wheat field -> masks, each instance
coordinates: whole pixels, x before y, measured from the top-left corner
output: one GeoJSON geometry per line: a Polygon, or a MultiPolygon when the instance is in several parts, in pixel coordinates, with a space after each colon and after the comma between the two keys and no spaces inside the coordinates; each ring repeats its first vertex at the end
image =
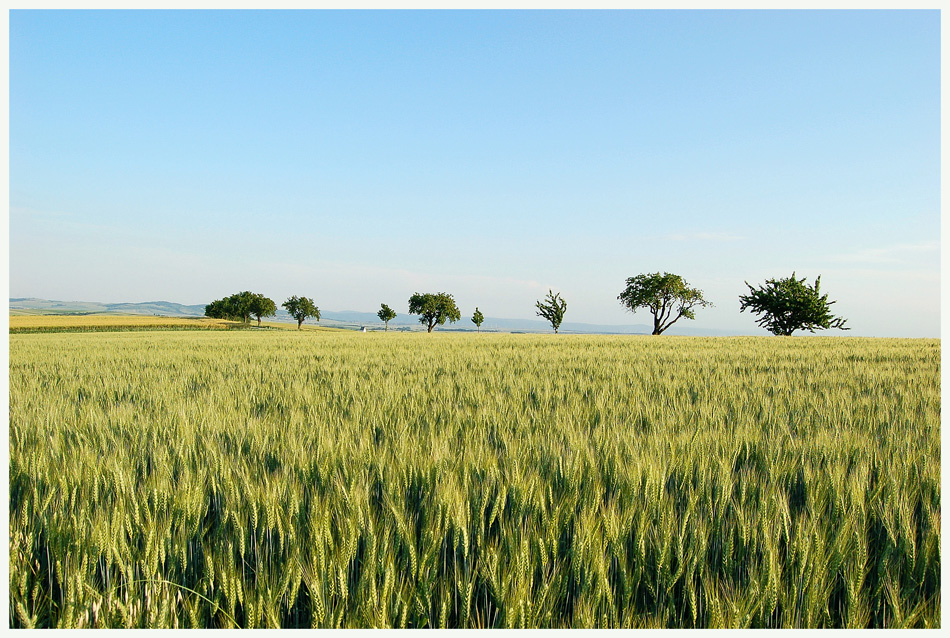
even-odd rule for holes
{"type": "Polygon", "coordinates": [[[176,330],[199,329],[227,329],[235,323],[218,319],[200,318],[168,317],[144,315],[85,314],[71,315],[48,315],[19,314],[10,316],[10,334],[25,332],[106,331],[125,331],[137,329],[172,329],[176,330]]]}
{"type": "Polygon", "coordinates": [[[25,334],[10,335],[10,619],[13,627],[938,627],[940,623],[940,340],[833,338],[715,338],[548,335],[359,333],[244,330],[25,334]]]}
{"type": "MultiPolygon", "coordinates": [[[[256,323],[244,323],[237,321],[204,317],[170,317],[145,315],[93,314],[61,315],[10,314],[10,334],[39,333],[85,332],[126,332],[136,330],[152,331],[157,330],[181,331],[186,330],[233,330],[254,328],[256,323]]],[[[263,328],[285,330],[297,330],[296,324],[272,321],[262,323],[263,328]]],[[[300,328],[304,331],[335,331],[340,329],[306,324],[300,328]]]]}

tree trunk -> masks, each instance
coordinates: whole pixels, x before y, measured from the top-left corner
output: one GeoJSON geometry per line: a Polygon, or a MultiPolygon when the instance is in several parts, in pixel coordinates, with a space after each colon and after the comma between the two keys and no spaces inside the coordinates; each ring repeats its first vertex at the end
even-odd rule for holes
{"type": "Polygon", "coordinates": [[[302,325],[303,320],[298,320],[298,330],[300,330],[302,325]]]}
{"type": "Polygon", "coordinates": [[[261,317],[258,317],[258,327],[260,327],[261,323],[261,317]]]}

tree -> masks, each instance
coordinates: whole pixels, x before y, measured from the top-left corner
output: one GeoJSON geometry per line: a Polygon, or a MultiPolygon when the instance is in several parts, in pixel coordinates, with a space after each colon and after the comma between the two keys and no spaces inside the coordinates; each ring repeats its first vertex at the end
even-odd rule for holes
{"type": "Polygon", "coordinates": [[[704,299],[702,291],[697,288],[692,288],[681,276],[665,272],[642,274],[626,279],[627,287],[618,297],[622,305],[634,313],[641,308],[647,308],[653,316],[653,335],[659,335],[681,318],[695,319],[694,308],[714,305],[704,299]]]}
{"type": "Polygon", "coordinates": [[[248,291],[244,291],[219,300],[214,301],[205,307],[205,315],[209,317],[243,321],[245,323],[249,322],[256,295],[248,291]]]}
{"type": "Polygon", "coordinates": [[[225,319],[230,319],[234,316],[228,303],[228,298],[224,298],[216,300],[205,306],[205,316],[212,318],[225,319]]]}
{"type": "Polygon", "coordinates": [[[422,294],[416,293],[409,298],[409,313],[420,315],[419,322],[427,326],[427,330],[430,334],[436,325],[444,325],[447,320],[453,323],[460,319],[460,312],[452,296],[443,292],[435,294],[428,293],[422,294]]]}
{"type": "Polygon", "coordinates": [[[480,332],[480,326],[484,321],[484,316],[476,306],[476,308],[471,320],[476,326],[478,331],[480,332]]]}
{"type": "Polygon", "coordinates": [[[248,291],[244,291],[230,296],[228,300],[229,305],[235,317],[239,317],[244,323],[249,323],[250,318],[255,297],[254,293],[248,291]]]}
{"type": "Polygon", "coordinates": [[[258,322],[258,327],[260,327],[262,317],[266,316],[268,317],[276,315],[276,306],[274,301],[261,294],[253,294],[250,306],[250,314],[256,317],[258,322]]]}
{"type": "Polygon", "coordinates": [[[312,299],[305,297],[292,296],[285,301],[282,305],[293,318],[297,321],[299,330],[303,322],[308,318],[315,318],[319,323],[320,317],[320,313],[319,309],[314,303],[312,299]]]}
{"type": "Polygon", "coordinates": [[[566,301],[559,297],[559,293],[555,294],[549,289],[548,294],[543,303],[540,301],[535,302],[538,310],[536,314],[544,318],[550,322],[554,330],[555,334],[557,334],[567,307],[566,301]]]}
{"type": "Polygon", "coordinates": [[[385,322],[385,330],[389,331],[388,330],[388,322],[393,319],[397,316],[396,312],[389,307],[389,306],[385,304],[381,304],[381,308],[376,315],[380,318],[379,319],[385,322]]]}
{"type": "Polygon", "coordinates": [[[740,295],[740,312],[749,309],[754,313],[763,315],[755,321],[774,335],[789,336],[796,330],[810,330],[835,328],[849,330],[845,325],[846,319],[839,317],[833,317],[828,308],[836,301],[827,301],[828,294],[820,295],[820,275],[812,286],[806,285],[806,278],[796,279],[794,271],[789,278],[767,280],[764,286],[755,289],[745,281],[749,291],[749,295],[740,295]]]}

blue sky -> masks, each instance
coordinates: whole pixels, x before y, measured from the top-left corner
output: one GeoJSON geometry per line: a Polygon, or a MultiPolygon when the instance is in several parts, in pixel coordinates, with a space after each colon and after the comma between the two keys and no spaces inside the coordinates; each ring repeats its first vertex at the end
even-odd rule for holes
{"type": "Polygon", "coordinates": [[[248,288],[281,302],[292,294],[311,296],[322,309],[375,311],[383,301],[403,315],[412,292],[451,292],[466,317],[478,306],[489,317],[533,318],[534,304],[551,287],[568,299],[567,321],[615,324],[648,323],[649,315],[627,313],[616,301],[626,278],[644,272],[673,271],[703,290],[716,307],[699,311],[692,327],[764,334],[738,306],[745,284],[791,274],[818,277],[857,336],[940,336],[940,24],[938,11],[278,12],[14,11],[10,12],[10,295],[107,302],[165,300],[195,305],[248,288]]]}

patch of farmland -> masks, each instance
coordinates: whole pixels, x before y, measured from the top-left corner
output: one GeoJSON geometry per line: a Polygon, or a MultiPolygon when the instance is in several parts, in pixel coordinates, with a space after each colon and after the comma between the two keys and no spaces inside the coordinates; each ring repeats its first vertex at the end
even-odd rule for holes
{"type": "Polygon", "coordinates": [[[291,330],[10,335],[10,619],[14,627],[929,627],[940,625],[940,341],[830,338],[714,338],[305,332],[291,330]]]}
{"type": "MultiPolygon", "coordinates": [[[[202,317],[189,318],[157,316],[103,314],[41,315],[37,314],[10,314],[10,333],[77,332],[108,332],[142,330],[152,331],[157,330],[230,330],[250,328],[256,328],[256,320],[247,325],[240,322],[202,317]]],[[[285,330],[291,328],[286,324],[271,322],[262,322],[263,327],[285,330]]],[[[327,330],[323,327],[304,325],[303,330],[327,330]]],[[[291,327],[296,329],[296,324],[291,327]]]]}

